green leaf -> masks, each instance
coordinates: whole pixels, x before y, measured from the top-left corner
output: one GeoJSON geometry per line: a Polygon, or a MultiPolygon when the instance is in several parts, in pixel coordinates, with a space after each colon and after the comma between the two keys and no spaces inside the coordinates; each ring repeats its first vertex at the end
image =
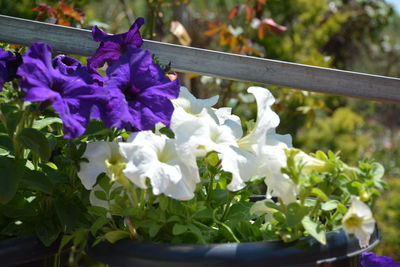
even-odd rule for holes
{"type": "Polygon", "coordinates": [[[164,197],[160,197],[159,200],[159,206],[162,211],[163,211],[167,210],[168,206],[168,198],[164,197]]]}
{"type": "Polygon", "coordinates": [[[104,237],[111,243],[114,243],[122,239],[129,238],[130,238],[130,233],[122,230],[115,230],[117,231],[113,231],[106,233],[104,237]]]}
{"type": "Polygon", "coordinates": [[[311,194],[314,195],[319,198],[323,201],[328,201],[329,199],[327,195],[321,190],[319,188],[315,188],[315,187],[311,189],[311,194]]]}
{"type": "Polygon", "coordinates": [[[321,205],[321,209],[325,211],[328,211],[336,209],[338,205],[338,201],[336,200],[331,200],[326,202],[321,205]]]}
{"type": "Polygon", "coordinates": [[[194,234],[200,242],[201,243],[206,243],[206,241],[204,239],[203,235],[201,231],[198,227],[193,224],[189,224],[188,226],[187,224],[187,228],[191,231],[190,232],[194,234]]]}
{"type": "Polygon", "coordinates": [[[214,153],[210,153],[206,158],[207,163],[210,164],[210,165],[215,167],[218,163],[219,161],[218,154],[213,152],[214,153]]]}
{"type": "Polygon", "coordinates": [[[181,218],[176,215],[172,215],[172,216],[168,218],[167,222],[177,222],[181,221],[181,218]]]}
{"type": "Polygon", "coordinates": [[[168,127],[164,127],[160,129],[159,128],[159,132],[162,134],[163,134],[172,139],[174,139],[174,132],[170,129],[166,128],[168,127]]]}
{"type": "Polygon", "coordinates": [[[380,164],[376,162],[375,162],[373,163],[372,164],[372,168],[373,176],[374,180],[378,180],[382,178],[384,174],[384,167],[380,164]]]}
{"type": "Polygon", "coordinates": [[[17,126],[20,122],[21,121],[22,113],[17,111],[13,111],[8,114],[7,115],[7,128],[10,135],[13,135],[15,131],[17,126]]]}
{"type": "Polygon", "coordinates": [[[86,130],[83,136],[81,137],[86,136],[103,135],[105,136],[111,134],[112,132],[110,129],[106,128],[102,122],[98,120],[92,120],[86,128],[86,130]]]}
{"type": "Polygon", "coordinates": [[[87,209],[89,214],[91,214],[97,216],[106,216],[107,212],[107,209],[103,208],[105,207],[93,206],[89,206],[87,209]]]}
{"type": "Polygon", "coordinates": [[[44,161],[48,161],[51,155],[51,148],[49,143],[47,139],[44,134],[37,130],[32,128],[26,128],[21,131],[21,132],[17,138],[25,147],[29,149],[33,152],[37,154],[44,161]]]}
{"type": "Polygon", "coordinates": [[[279,211],[281,210],[280,206],[279,206],[273,202],[271,201],[266,201],[264,202],[265,206],[267,206],[269,208],[274,209],[279,211]]]}
{"type": "Polygon", "coordinates": [[[107,201],[108,199],[106,193],[103,191],[95,191],[94,193],[96,197],[100,200],[107,201]]]}
{"type": "Polygon", "coordinates": [[[322,151],[318,150],[315,154],[315,157],[318,159],[325,161],[329,160],[328,159],[327,155],[322,151]]]}
{"type": "Polygon", "coordinates": [[[13,218],[33,217],[38,215],[37,212],[37,207],[31,203],[24,199],[23,200],[15,201],[17,197],[15,197],[12,201],[8,203],[7,208],[4,209],[3,214],[8,217],[13,218]],[[13,202],[17,202],[18,203],[13,203],[13,202]]]}
{"type": "Polygon", "coordinates": [[[25,161],[21,160],[17,160],[10,158],[4,157],[0,157],[0,203],[5,204],[11,200],[14,196],[17,191],[20,181],[24,174],[26,170],[25,161]]]}
{"type": "Polygon", "coordinates": [[[287,208],[286,214],[287,226],[292,227],[294,227],[298,225],[302,220],[306,214],[307,214],[308,210],[306,207],[302,207],[299,203],[293,202],[288,205],[287,208]]]}
{"type": "Polygon", "coordinates": [[[154,222],[150,224],[149,231],[149,236],[152,238],[156,236],[160,230],[162,226],[154,222]]]}
{"type": "Polygon", "coordinates": [[[90,229],[91,232],[93,236],[95,236],[98,230],[108,223],[109,221],[110,220],[106,217],[99,217],[93,224],[90,229]]]}
{"type": "Polygon", "coordinates": [[[375,163],[372,164],[372,176],[374,183],[375,186],[380,189],[384,189],[385,182],[382,181],[382,178],[384,174],[384,167],[380,164],[375,162],[375,163]]]}
{"type": "Polygon", "coordinates": [[[62,120],[60,118],[56,117],[46,117],[46,118],[39,120],[35,120],[32,127],[35,129],[40,130],[50,125],[55,123],[62,124],[62,120]]]}
{"type": "Polygon", "coordinates": [[[347,207],[344,205],[340,203],[338,203],[337,206],[337,210],[342,214],[346,214],[347,212],[347,207]]]}
{"type": "Polygon", "coordinates": [[[285,215],[283,213],[279,212],[275,212],[274,214],[273,212],[273,218],[276,220],[281,223],[285,223],[286,221],[285,215]]]}
{"type": "Polygon", "coordinates": [[[173,235],[179,235],[185,233],[188,229],[187,225],[177,224],[176,223],[173,227],[172,231],[173,235]]]}
{"type": "Polygon", "coordinates": [[[83,228],[88,226],[88,224],[85,217],[85,214],[80,208],[75,201],[70,200],[72,199],[60,198],[56,198],[55,202],[55,206],[56,212],[60,221],[62,225],[67,227],[67,231],[72,230],[79,228],[83,228]]]}
{"type": "Polygon", "coordinates": [[[61,240],[58,250],[58,253],[60,253],[65,246],[73,239],[73,236],[71,235],[64,235],[61,240]]]}
{"type": "Polygon", "coordinates": [[[315,206],[317,201],[315,200],[317,199],[313,199],[307,198],[306,200],[305,198],[304,205],[307,207],[313,207],[315,206]]]}
{"type": "Polygon", "coordinates": [[[12,140],[8,135],[1,134],[3,135],[0,135],[0,148],[2,148],[8,151],[12,152],[14,151],[12,140]]]}
{"type": "Polygon", "coordinates": [[[56,225],[50,220],[46,220],[42,221],[36,225],[35,230],[36,234],[45,246],[50,246],[57,238],[60,233],[60,231],[56,225]]]}
{"type": "Polygon", "coordinates": [[[322,244],[325,245],[326,243],[326,236],[325,232],[322,228],[322,225],[317,223],[313,222],[309,216],[305,216],[302,221],[302,224],[306,231],[318,241],[322,244]]]}
{"type": "Polygon", "coordinates": [[[30,170],[26,172],[21,181],[21,187],[36,191],[39,191],[50,195],[53,191],[53,185],[46,175],[42,172],[33,170],[30,170]]]}
{"type": "Polygon", "coordinates": [[[74,239],[73,237],[73,244],[76,248],[77,247],[82,244],[85,244],[87,242],[88,234],[88,229],[78,229],[73,232],[74,239]]]}

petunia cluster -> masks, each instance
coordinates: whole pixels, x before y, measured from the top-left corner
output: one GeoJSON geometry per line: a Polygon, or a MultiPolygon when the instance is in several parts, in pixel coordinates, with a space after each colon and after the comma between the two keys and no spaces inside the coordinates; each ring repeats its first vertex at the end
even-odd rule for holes
{"type": "Polygon", "coordinates": [[[271,109],[274,99],[269,90],[259,87],[250,87],[247,91],[255,96],[258,106],[258,113],[256,125],[248,134],[244,135],[239,117],[232,114],[230,108],[213,108],[219,97],[214,97],[207,99],[196,99],[186,87],[181,87],[179,98],[172,101],[174,106],[170,127],[174,135],[173,139],[158,132],[142,131],[131,134],[126,142],[108,143],[104,142],[90,143],[84,156],[90,161],[81,163],[81,170],[79,174],[85,187],[90,189],[94,186],[97,176],[105,170],[106,166],[105,162],[111,162],[124,168],[114,180],[123,180],[127,179],[139,188],[146,189],[148,179],[154,195],[164,194],[174,199],[185,200],[193,199],[196,186],[200,181],[199,172],[196,160],[211,152],[217,153],[222,171],[231,173],[232,178],[227,187],[229,191],[237,191],[243,189],[251,178],[257,176],[264,177],[269,189],[268,197],[279,196],[287,203],[296,198],[297,191],[296,187],[287,176],[283,175],[280,170],[286,163],[286,158],[284,150],[291,147],[291,139],[289,135],[280,135],[275,133],[275,128],[279,123],[279,117],[271,109]],[[115,154],[116,146],[119,146],[119,155],[115,154]],[[280,186],[287,183],[284,189],[280,186]]]}
{"type": "MultiPolygon", "coordinates": [[[[128,194],[134,203],[144,201],[137,198],[137,190],[144,192],[152,192],[148,198],[164,196],[181,201],[191,200],[206,190],[204,184],[213,189],[213,180],[218,183],[221,175],[228,174],[226,189],[234,194],[243,190],[255,179],[262,179],[267,188],[266,199],[255,203],[248,213],[265,218],[265,227],[280,227],[284,229],[295,226],[298,232],[301,226],[325,245],[325,236],[319,236],[314,229],[323,226],[318,226],[319,222],[314,223],[309,215],[315,217],[316,208],[321,208],[322,221],[330,219],[328,211],[336,210],[335,220],[342,223],[344,230],[358,238],[361,247],[366,247],[375,228],[375,221],[368,206],[355,196],[351,196],[351,205],[348,209],[337,200],[343,192],[339,190],[332,190],[338,194],[329,199],[322,190],[313,187],[319,183],[329,185],[336,176],[331,174],[333,168],[343,168],[344,172],[352,172],[349,168],[338,163],[332,167],[334,157],[324,159],[323,153],[317,157],[311,156],[300,150],[293,148],[290,135],[277,134],[276,129],[280,121],[278,116],[272,109],[275,100],[271,93],[265,88],[253,86],[246,90],[255,97],[257,105],[257,118],[254,126],[245,133],[242,127],[240,118],[232,113],[231,108],[213,108],[218,101],[218,96],[205,99],[196,99],[187,88],[181,86],[179,97],[173,100],[173,112],[168,131],[163,123],[158,123],[153,130],[144,130],[132,133],[125,140],[121,139],[110,142],[101,141],[89,143],[83,157],[88,160],[81,163],[78,175],[86,188],[91,191],[92,205],[105,207],[112,213],[113,208],[104,204],[104,200],[96,199],[96,192],[101,189],[98,182],[104,172],[115,189],[119,188],[128,194]],[[199,162],[207,161],[210,155],[214,156],[213,165],[218,171],[206,179],[199,162]],[[284,216],[294,216],[286,212],[299,212],[296,225],[277,215],[284,216]],[[326,182],[317,176],[317,172],[326,177],[326,182]],[[312,198],[305,202],[305,198],[317,196],[318,201],[312,198]],[[277,198],[281,203],[275,204],[277,198]]],[[[277,231],[283,240],[294,240],[299,233],[281,233],[277,231]]],[[[341,175],[347,179],[345,174],[341,175]]]]}
{"type": "MultiPolygon", "coordinates": [[[[73,183],[73,189],[63,191],[90,190],[88,200],[95,208],[87,210],[96,218],[90,233],[101,232],[99,241],[105,238],[111,242],[127,236],[145,241],[168,242],[236,242],[280,239],[286,242],[292,242],[306,235],[312,235],[320,244],[326,245],[326,232],[341,228],[358,239],[361,248],[370,246],[376,223],[370,209],[383,186],[383,166],[369,160],[360,161],[358,168],[346,166],[334,152],[309,154],[293,147],[291,135],[276,133],[281,120],[273,110],[275,99],[269,90],[258,86],[248,87],[247,92],[255,101],[257,108],[256,120],[242,128],[242,120],[228,107],[217,107],[218,96],[198,100],[187,88],[181,86],[176,74],[167,73],[154,61],[151,52],[141,48],[143,41],[139,31],[144,22],[140,17],[126,33],[110,35],[95,27],[92,31],[93,39],[100,44],[95,54],[87,59],[87,64],[66,55],[53,56],[52,48],[46,43],[33,43],[23,56],[0,49],[0,97],[4,101],[0,116],[8,151],[2,157],[3,163],[13,161],[26,164],[23,184],[30,190],[40,186],[30,185],[27,181],[42,171],[46,179],[56,172],[72,180],[80,178],[83,186],[73,183]],[[93,119],[103,129],[94,135],[87,128],[93,119]],[[56,124],[63,122],[63,133],[56,124]],[[77,139],[67,142],[61,138],[77,139]]],[[[2,196],[3,203],[11,200],[15,191],[2,196]]],[[[40,189],[47,195],[52,184],[40,189]]],[[[87,195],[73,193],[74,197],[87,195]]]]}
{"type": "MultiPolygon", "coordinates": [[[[179,79],[170,80],[158,64],[154,63],[150,52],[140,48],[143,42],[139,30],[144,21],[139,17],[127,33],[109,35],[94,27],[92,32],[94,40],[100,42],[100,46],[92,57],[88,58],[88,63],[86,67],[76,59],[63,55],[52,57],[52,48],[46,43],[34,43],[26,52],[16,73],[21,77],[20,86],[23,92],[24,100],[30,102],[39,102],[41,110],[51,105],[63,122],[64,138],[75,138],[83,135],[91,119],[101,119],[107,127],[132,131],[152,129],[158,122],[169,126],[173,110],[173,106],[170,100],[177,97],[179,93],[179,79]],[[102,76],[96,68],[102,67],[107,62],[106,76],[102,76]]],[[[0,85],[14,77],[16,68],[15,63],[18,58],[8,51],[0,50],[0,85]]]]}

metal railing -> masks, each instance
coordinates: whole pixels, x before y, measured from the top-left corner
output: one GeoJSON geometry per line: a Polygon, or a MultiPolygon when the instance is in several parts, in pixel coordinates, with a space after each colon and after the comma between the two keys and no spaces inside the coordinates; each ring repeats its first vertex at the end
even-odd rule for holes
{"type": "MultiPolygon", "coordinates": [[[[161,63],[166,64],[171,62],[172,69],[179,72],[186,72],[195,73],[228,79],[288,87],[310,91],[334,94],[387,102],[400,103],[400,79],[396,78],[332,69],[254,57],[233,54],[152,41],[145,39],[143,47],[152,51],[159,59],[161,63]]],[[[24,45],[29,45],[35,42],[45,42],[49,44],[57,51],[72,54],[87,56],[93,55],[99,44],[92,40],[91,31],[18,18],[0,15],[0,42],[24,45]]]]}

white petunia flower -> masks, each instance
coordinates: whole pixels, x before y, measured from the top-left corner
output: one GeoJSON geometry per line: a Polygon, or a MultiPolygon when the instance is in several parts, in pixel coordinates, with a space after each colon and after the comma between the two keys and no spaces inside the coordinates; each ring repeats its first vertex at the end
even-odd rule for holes
{"type": "Polygon", "coordinates": [[[266,203],[271,202],[269,203],[273,203],[273,201],[269,199],[263,199],[265,200],[258,201],[253,204],[250,209],[250,214],[255,214],[253,215],[260,216],[265,215],[264,220],[265,218],[265,222],[272,222],[273,220],[273,213],[277,212],[278,211],[274,209],[267,206],[266,203]]]}
{"type": "Polygon", "coordinates": [[[88,143],[83,157],[87,159],[90,162],[81,162],[80,166],[80,170],[78,173],[78,175],[86,189],[91,189],[96,183],[97,178],[100,173],[105,173],[114,181],[116,181],[122,184],[126,183],[126,178],[123,176],[122,171],[125,166],[125,160],[119,152],[118,141],[111,142],[99,141],[98,142],[88,143]]]}
{"type": "Polygon", "coordinates": [[[203,110],[204,109],[211,109],[211,107],[215,105],[218,101],[219,96],[214,96],[210,98],[204,99],[198,99],[191,94],[189,90],[185,87],[180,87],[180,93],[178,98],[177,99],[173,99],[171,100],[175,108],[183,108],[185,112],[190,113],[188,114],[196,115],[200,114],[203,110]]]}
{"type": "Polygon", "coordinates": [[[352,202],[350,207],[348,211],[344,216],[342,220],[343,227],[346,232],[350,234],[354,234],[359,240],[360,247],[367,247],[369,243],[370,236],[374,231],[375,225],[375,221],[373,217],[372,218],[372,213],[369,207],[355,196],[352,196],[352,202]]]}
{"type": "Polygon", "coordinates": [[[244,183],[248,181],[257,174],[257,169],[258,169],[256,156],[246,151],[234,146],[226,146],[222,147],[220,151],[221,167],[224,171],[232,173],[232,178],[231,182],[227,186],[228,190],[233,191],[237,191],[242,189],[247,185],[244,183]]]}
{"type": "Polygon", "coordinates": [[[257,151],[259,163],[259,174],[266,177],[264,181],[267,186],[267,198],[278,197],[282,199],[283,203],[287,205],[292,202],[295,202],[298,194],[298,188],[290,178],[286,174],[282,174],[281,168],[286,167],[286,162],[287,158],[285,153],[283,149],[278,146],[262,146],[258,152],[257,151]]]}
{"type": "MultiPolygon", "coordinates": [[[[271,107],[274,102],[274,97],[267,89],[259,87],[249,87],[248,92],[253,94],[257,102],[258,109],[257,120],[254,129],[247,135],[242,138],[243,132],[239,117],[231,114],[231,108],[212,109],[213,102],[209,100],[197,100],[191,95],[187,89],[183,89],[180,97],[174,104],[175,108],[171,123],[171,129],[175,132],[175,137],[183,155],[188,151],[195,151],[195,156],[203,156],[210,151],[217,151],[221,160],[221,168],[225,171],[232,173],[232,180],[228,187],[229,190],[234,191],[240,190],[245,186],[245,182],[249,181],[254,176],[265,176],[270,179],[277,176],[272,174],[270,169],[273,169],[275,173],[281,177],[280,168],[286,165],[286,156],[282,165],[280,161],[271,161],[269,156],[264,158],[264,154],[259,152],[263,150],[262,147],[270,147],[283,149],[291,146],[291,140],[290,135],[280,135],[275,133],[275,129],[279,123],[279,118],[276,113],[272,111],[271,107]],[[260,165],[265,166],[271,164],[275,165],[268,168],[262,167],[260,172],[260,165]]],[[[270,192],[278,193],[279,189],[273,190],[271,188],[270,192]]],[[[290,184],[289,178],[288,181],[282,181],[290,184]]],[[[274,183],[275,186],[279,188],[278,184],[274,183]]],[[[279,152],[283,154],[283,150],[279,152]]]]}
{"type": "Polygon", "coordinates": [[[213,110],[218,119],[218,123],[221,125],[224,125],[230,128],[232,134],[236,139],[240,139],[241,138],[243,134],[243,130],[241,124],[240,118],[237,116],[233,114],[231,114],[231,110],[233,110],[229,107],[223,107],[225,108],[213,109],[213,110]]]}
{"type": "Polygon", "coordinates": [[[187,153],[183,158],[177,151],[175,139],[169,139],[163,135],[158,135],[154,134],[150,131],[142,131],[132,135],[130,143],[120,143],[120,152],[127,158],[127,165],[123,172],[129,180],[139,187],[145,189],[147,189],[146,180],[149,179],[154,195],[164,194],[172,198],[182,200],[188,200],[194,197],[194,193],[197,183],[200,181],[198,169],[194,153],[187,153]]]}
{"type": "Polygon", "coordinates": [[[218,119],[211,107],[216,104],[218,100],[218,95],[207,99],[197,99],[191,94],[187,88],[181,86],[180,90],[180,94],[178,98],[171,100],[174,106],[174,111],[171,120],[170,126],[171,130],[175,133],[177,128],[184,123],[188,121],[197,120],[204,124],[210,123],[218,122],[218,119]]]}
{"type": "Polygon", "coordinates": [[[250,152],[257,153],[257,146],[261,145],[278,145],[282,147],[290,147],[292,143],[285,143],[292,140],[289,135],[283,136],[275,133],[275,128],[279,125],[280,121],[279,117],[271,108],[271,107],[275,101],[275,99],[271,93],[267,89],[260,87],[250,87],[247,91],[253,94],[256,100],[257,104],[257,119],[254,127],[249,134],[245,136],[238,141],[239,147],[250,152]]]}
{"type": "Polygon", "coordinates": [[[195,151],[195,156],[203,156],[208,152],[213,151],[217,152],[221,161],[221,168],[225,171],[232,173],[232,180],[228,185],[228,190],[232,191],[236,191],[245,187],[245,183],[253,176],[256,169],[255,162],[255,156],[245,151],[238,148],[236,138],[233,134],[232,129],[226,125],[220,125],[213,120],[201,119],[197,118],[183,122],[174,130],[176,140],[179,145],[180,153],[184,158],[188,153],[188,151],[195,151]]]}

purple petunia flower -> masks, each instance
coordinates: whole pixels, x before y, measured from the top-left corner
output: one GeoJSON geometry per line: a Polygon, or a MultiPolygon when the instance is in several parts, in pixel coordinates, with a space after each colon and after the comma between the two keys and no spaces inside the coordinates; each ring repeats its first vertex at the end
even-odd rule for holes
{"type": "Polygon", "coordinates": [[[174,109],[170,99],[177,98],[179,94],[180,83],[178,79],[171,81],[166,77],[160,66],[152,62],[152,56],[150,52],[137,48],[130,47],[128,53],[124,54],[120,59],[107,69],[108,80],[105,84],[105,89],[110,93],[110,99],[108,105],[108,114],[104,121],[107,127],[111,127],[124,128],[132,130],[148,130],[153,128],[156,123],[160,122],[169,127],[171,117],[174,109]]]}
{"type": "Polygon", "coordinates": [[[2,90],[4,82],[8,81],[11,75],[10,70],[7,66],[9,63],[16,60],[16,57],[12,52],[8,51],[4,51],[4,50],[0,48],[0,91],[2,90]]]}
{"type": "Polygon", "coordinates": [[[88,66],[94,68],[98,68],[103,66],[106,61],[109,65],[118,60],[121,55],[124,54],[128,47],[132,46],[137,48],[141,46],[143,43],[139,30],[144,23],[144,18],[138,18],[130,28],[128,32],[114,35],[110,35],[102,31],[96,26],[93,27],[92,30],[93,39],[97,42],[101,42],[99,47],[96,52],[92,57],[88,58],[88,66]]]}
{"type": "Polygon", "coordinates": [[[400,267],[400,263],[396,263],[392,258],[385,256],[378,256],[371,252],[365,252],[361,254],[360,265],[360,267],[400,267]]]}
{"type": "Polygon", "coordinates": [[[59,55],[55,57],[54,57],[52,61],[52,64],[55,69],[59,70],[62,74],[67,75],[75,75],[81,69],[85,68],[83,64],[78,60],[74,58],[64,55],[59,55]]]}
{"type": "Polygon", "coordinates": [[[92,68],[87,68],[78,60],[74,58],[64,55],[59,55],[54,57],[52,61],[53,67],[58,70],[63,74],[66,75],[79,76],[83,78],[87,83],[95,83],[100,86],[102,86],[104,82],[105,78],[102,76],[100,74],[96,69],[92,68]]]}
{"type": "Polygon", "coordinates": [[[74,138],[83,134],[88,123],[91,117],[99,117],[98,113],[101,105],[107,100],[102,88],[94,83],[90,84],[85,80],[89,74],[84,72],[84,67],[78,71],[73,69],[80,64],[69,64],[61,65],[59,60],[52,61],[51,54],[51,49],[49,45],[42,43],[34,43],[27,51],[23,58],[24,63],[18,68],[18,74],[22,77],[20,85],[25,94],[24,100],[32,102],[43,102],[43,106],[52,105],[62,120],[64,125],[64,138],[74,138]]]}

